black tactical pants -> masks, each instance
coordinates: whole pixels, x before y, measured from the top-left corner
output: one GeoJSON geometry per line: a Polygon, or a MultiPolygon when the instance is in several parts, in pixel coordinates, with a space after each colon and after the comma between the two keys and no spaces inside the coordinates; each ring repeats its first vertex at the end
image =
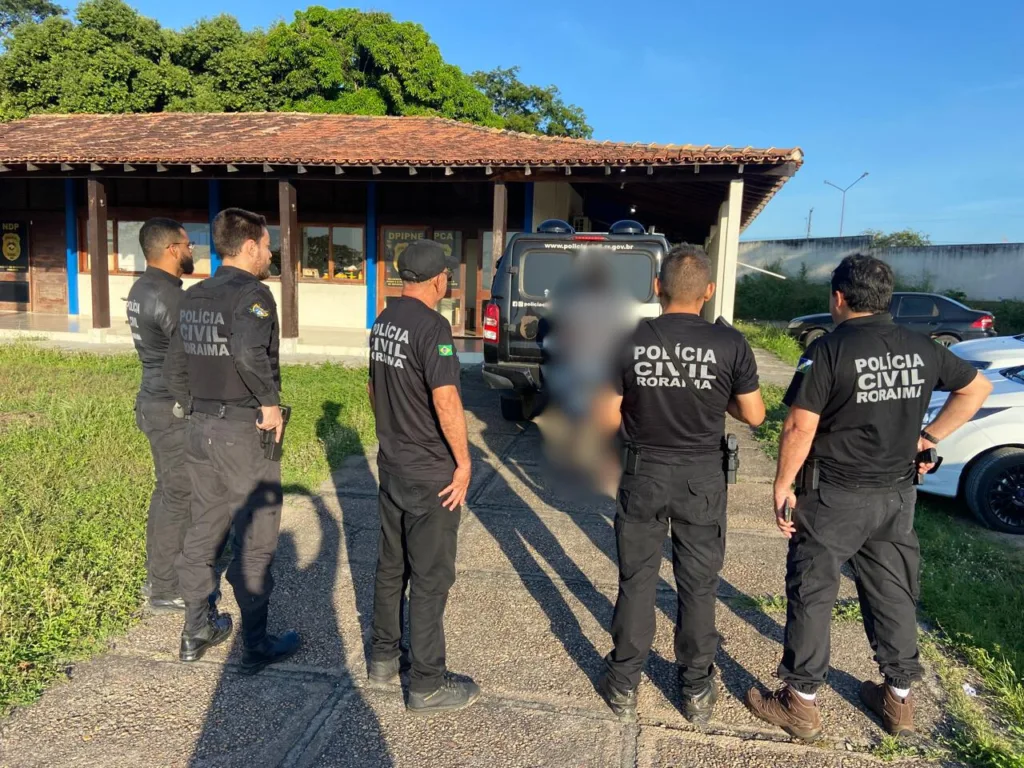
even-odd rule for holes
{"type": "Polygon", "coordinates": [[[193,487],[191,521],[177,565],[182,592],[187,604],[186,630],[192,632],[201,628],[206,621],[207,599],[216,587],[215,564],[229,533],[233,535],[233,556],[226,574],[241,612],[243,641],[247,647],[255,647],[266,634],[268,604],[273,585],[271,567],[279,536],[282,500],[280,463],[264,458],[254,409],[252,422],[223,419],[193,412],[188,424],[186,444],[186,464],[193,487]]]}
{"type": "Polygon", "coordinates": [[[866,632],[882,674],[893,687],[906,688],[921,675],[917,643],[916,605],[919,585],[920,549],[913,525],[917,490],[872,489],[844,490],[824,483],[817,489],[799,495],[794,517],[797,530],[790,542],[787,564],[786,586],[788,605],[783,659],[777,675],[800,692],[813,693],[825,680],[829,665],[831,619],[840,584],[840,566],[850,560],[853,567],[866,632]]]}
{"type": "Polygon", "coordinates": [[[442,506],[438,493],[449,484],[450,478],[440,481],[421,481],[399,478],[380,470],[379,512],[381,524],[376,575],[372,651],[373,660],[386,661],[400,656],[403,596],[407,582],[410,589],[409,614],[411,665],[410,690],[427,694],[437,689],[446,670],[445,636],[443,618],[449,591],[455,580],[455,564],[460,510],[450,511],[442,506]]]}
{"type": "Polygon", "coordinates": [[[179,584],[174,562],[181,550],[185,534],[189,524],[191,485],[185,466],[185,437],[186,419],[173,416],[173,402],[166,400],[148,400],[140,397],[135,404],[136,425],[149,441],[154,463],[156,482],[148,510],[146,537],[147,578],[151,586],[151,595],[155,598],[173,598],[179,595],[179,584]]]}
{"type": "Polygon", "coordinates": [[[655,602],[664,538],[670,526],[677,599],[675,653],[683,695],[699,695],[714,677],[713,661],[721,639],[715,627],[715,603],[725,549],[727,490],[721,464],[694,466],[666,465],[644,462],[637,474],[622,476],[615,522],[619,568],[619,588],[612,624],[614,648],[606,660],[611,682],[621,690],[636,689],[655,634],[655,602]]]}

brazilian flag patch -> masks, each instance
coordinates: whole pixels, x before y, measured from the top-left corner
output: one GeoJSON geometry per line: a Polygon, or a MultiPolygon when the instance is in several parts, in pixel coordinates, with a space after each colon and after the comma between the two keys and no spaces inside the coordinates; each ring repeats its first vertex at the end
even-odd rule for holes
{"type": "Polygon", "coordinates": [[[454,355],[454,349],[453,345],[449,344],[439,344],[437,348],[439,356],[446,357],[450,357],[454,355]]]}

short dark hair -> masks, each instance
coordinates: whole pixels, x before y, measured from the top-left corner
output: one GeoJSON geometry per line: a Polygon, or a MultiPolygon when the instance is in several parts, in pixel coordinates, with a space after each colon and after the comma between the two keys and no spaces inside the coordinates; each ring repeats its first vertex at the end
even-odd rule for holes
{"type": "Polygon", "coordinates": [[[699,246],[684,243],[671,249],[662,262],[659,278],[662,291],[670,301],[695,302],[703,297],[711,280],[711,264],[706,252],[699,246]]]}
{"type": "Polygon", "coordinates": [[[212,238],[216,252],[223,258],[232,258],[238,255],[247,240],[260,241],[267,223],[264,216],[239,208],[228,208],[219,212],[212,223],[212,238]]]}
{"type": "Polygon", "coordinates": [[[184,227],[180,222],[164,217],[155,217],[146,221],[141,228],[139,234],[139,241],[147,262],[153,261],[159,257],[167,247],[178,240],[184,227]]]}
{"type": "Polygon", "coordinates": [[[845,257],[831,274],[831,291],[842,293],[847,304],[855,312],[881,313],[889,310],[894,288],[894,274],[890,266],[877,258],[863,253],[854,253],[845,257]]]}

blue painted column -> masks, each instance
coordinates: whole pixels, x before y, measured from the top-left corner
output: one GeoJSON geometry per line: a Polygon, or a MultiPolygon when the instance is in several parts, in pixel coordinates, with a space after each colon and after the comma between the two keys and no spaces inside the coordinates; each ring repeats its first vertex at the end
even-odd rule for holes
{"type": "Polygon", "coordinates": [[[378,245],[377,224],[377,193],[376,182],[370,181],[367,186],[366,240],[365,269],[366,299],[366,328],[371,329],[377,315],[377,249],[378,245]]]}
{"type": "Polygon", "coordinates": [[[65,221],[66,243],[66,267],[68,306],[68,315],[79,315],[79,289],[78,284],[79,262],[78,234],[77,225],[77,205],[74,179],[68,178],[65,182],[65,221]]]}
{"type": "Polygon", "coordinates": [[[214,219],[219,212],[221,207],[220,198],[220,181],[216,179],[211,179],[208,183],[208,201],[210,232],[210,274],[213,275],[217,270],[221,264],[221,260],[216,251],[212,236],[214,219]]]}
{"type": "Polygon", "coordinates": [[[533,232],[533,217],[534,191],[534,182],[527,182],[524,186],[524,213],[523,232],[528,234],[533,232]]]}

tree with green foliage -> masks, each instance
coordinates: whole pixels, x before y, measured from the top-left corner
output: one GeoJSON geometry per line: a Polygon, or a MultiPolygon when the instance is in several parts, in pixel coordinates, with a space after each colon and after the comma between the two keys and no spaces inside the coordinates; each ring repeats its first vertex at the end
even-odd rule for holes
{"type": "Polygon", "coordinates": [[[931,245],[931,240],[926,234],[910,229],[896,231],[886,234],[880,230],[870,229],[863,231],[863,235],[871,237],[871,247],[877,249],[893,247],[915,247],[931,245]]]}
{"type": "Polygon", "coordinates": [[[389,14],[313,6],[266,30],[244,31],[234,17],[223,15],[200,21],[180,32],[164,29],[120,0],[86,0],[77,8],[77,21],[53,17],[20,25],[10,37],[6,51],[0,55],[0,120],[40,113],[91,113],[292,111],[373,115],[432,115],[494,127],[505,127],[559,135],[591,135],[581,109],[563,104],[556,88],[541,89],[519,83],[511,69],[504,93],[533,92],[530,98],[508,95],[497,110],[490,95],[459,68],[444,61],[440,50],[420,24],[395,21],[389,14]]]}
{"type": "Polygon", "coordinates": [[[506,127],[521,132],[580,138],[592,138],[593,131],[586,121],[586,116],[581,108],[564,102],[557,87],[552,85],[545,88],[524,84],[518,78],[519,67],[497,68],[489,72],[477,71],[471,76],[474,83],[492,102],[495,110],[505,121],[506,127]]]}
{"type": "Polygon", "coordinates": [[[7,35],[17,26],[24,23],[39,22],[52,16],[59,16],[65,13],[65,9],[47,0],[0,0],[0,39],[7,35]]]}

